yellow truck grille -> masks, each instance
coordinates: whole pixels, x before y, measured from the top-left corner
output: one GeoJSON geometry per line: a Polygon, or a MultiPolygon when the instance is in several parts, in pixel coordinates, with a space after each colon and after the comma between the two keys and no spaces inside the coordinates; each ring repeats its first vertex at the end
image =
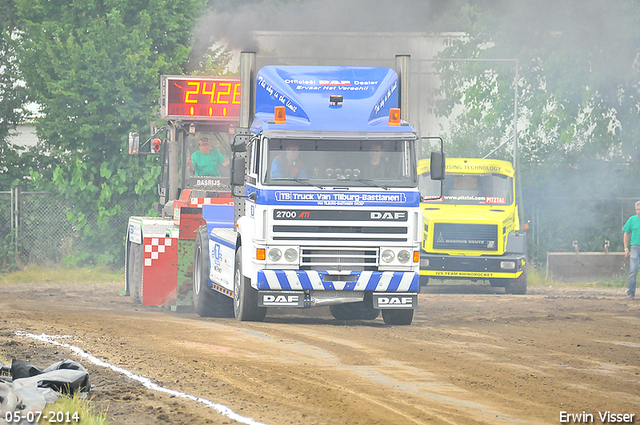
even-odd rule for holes
{"type": "Polygon", "coordinates": [[[433,231],[433,249],[438,250],[460,250],[483,251],[498,251],[498,226],[485,224],[449,223],[435,223],[433,231]]]}

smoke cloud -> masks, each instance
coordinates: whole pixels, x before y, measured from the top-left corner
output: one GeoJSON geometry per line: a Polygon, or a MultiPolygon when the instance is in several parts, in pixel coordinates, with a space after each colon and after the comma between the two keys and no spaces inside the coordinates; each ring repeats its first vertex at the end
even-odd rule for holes
{"type": "Polygon", "coordinates": [[[194,48],[195,52],[201,52],[216,42],[227,45],[231,49],[258,51],[259,47],[252,35],[253,31],[367,32],[429,32],[428,20],[434,9],[429,1],[421,0],[309,0],[298,2],[286,2],[264,1],[248,4],[235,8],[228,4],[218,4],[216,8],[206,13],[197,25],[194,48]]]}

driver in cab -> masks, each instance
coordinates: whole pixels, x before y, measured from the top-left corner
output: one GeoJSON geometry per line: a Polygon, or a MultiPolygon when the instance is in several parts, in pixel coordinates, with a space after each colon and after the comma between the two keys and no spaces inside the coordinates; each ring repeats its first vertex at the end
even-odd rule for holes
{"type": "Polygon", "coordinates": [[[272,162],[270,174],[271,178],[275,178],[308,179],[309,177],[304,163],[298,158],[299,154],[299,145],[292,143],[285,150],[285,152],[275,157],[272,162]]]}
{"type": "Polygon", "coordinates": [[[205,176],[212,176],[216,177],[220,176],[219,167],[221,165],[225,167],[229,165],[229,161],[225,158],[219,150],[215,149],[211,149],[210,143],[208,138],[202,138],[199,142],[199,150],[194,152],[187,161],[188,170],[194,173],[196,177],[205,176]]]}
{"type": "Polygon", "coordinates": [[[389,171],[389,166],[386,159],[383,156],[383,144],[379,142],[373,142],[368,153],[368,161],[363,164],[360,169],[360,177],[366,179],[383,178],[388,177],[389,171]]]}

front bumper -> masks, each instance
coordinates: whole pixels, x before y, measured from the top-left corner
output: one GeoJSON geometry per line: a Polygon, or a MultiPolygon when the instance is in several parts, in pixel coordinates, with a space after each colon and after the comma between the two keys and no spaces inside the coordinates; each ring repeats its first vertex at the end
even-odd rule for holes
{"type": "Polygon", "coordinates": [[[441,278],[469,278],[473,279],[516,278],[522,274],[526,260],[524,254],[509,254],[501,256],[455,256],[432,254],[422,251],[420,259],[420,275],[441,278]],[[502,267],[513,262],[515,267],[511,268],[502,267]]]}
{"type": "Polygon", "coordinates": [[[401,292],[419,292],[419,276],[417,272],[369,271],[323,271],[281,270],[259,270],[257,274],[256,289],[261,290],[286,290],[347,291],[401,292]]]}

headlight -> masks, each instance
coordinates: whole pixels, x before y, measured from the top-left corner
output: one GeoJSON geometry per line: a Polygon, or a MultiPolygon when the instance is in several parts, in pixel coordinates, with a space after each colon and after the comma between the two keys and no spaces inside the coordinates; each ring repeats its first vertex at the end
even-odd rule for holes
{"type": "Polygon", "coordinates": [[[281,250],[277,248],[273,248],[269,250],[269,255],[268,253],[269,259],[273,262],[277,262],[282,256],[281,250]]]}
{"type": "Polygon", "coordinates": [[[395,256],[394,252],[392,250],[386,249],[388,250],[384,250],[381,256],[382,261],[386,263],[390,263],[394,260],[395,256]]]}
{"type": "Polygon", "coordinates": [[[503,269],[511,269],[509,270],[515,269],[516,265],[517,264],[513,261],[501,261],[500,263],[500,267],[503,269]]]}
{"type": "Polygon", "coordinates": [[[287,261],[292,262],[296,261],[298,257],[298,251],[292,248],[288,248],[285,252],[284,257],[287,261]]]}
{"type": "Polygon", "coordinates": [[[406,263],[410,261],[411,257],[411,254],[406,250],[403,250],[399,251],[397,256],[398,260],[402,263],[406,263]]]}

